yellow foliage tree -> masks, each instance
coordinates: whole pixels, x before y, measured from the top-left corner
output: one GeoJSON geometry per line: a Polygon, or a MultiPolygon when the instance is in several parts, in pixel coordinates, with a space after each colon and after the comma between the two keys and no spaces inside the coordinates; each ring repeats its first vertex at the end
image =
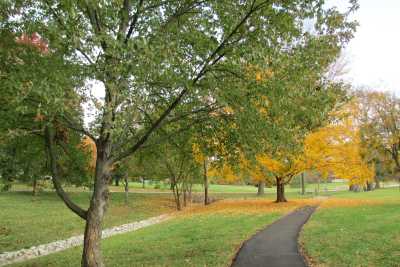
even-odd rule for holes
{"type": "MultiPolygon", "coordinates": [[[[305,140],[305,144],[304,148],[308,167],[319,171],[322,176],[326,178],[330,175],[340,178],[348,180],[350,185],[363,185],[373,180],[375,173],[374,167],[364,162],[361,156],[361,142],[359,130],[352,116],[341,116],[339,120],[308,135],[305,140]]],[[[345,109],[346,112],[351,111],[351,106],[345,109]]]]}
{"type": "Polygon", "coordinates": [[[304,171],[307,167],[306,162],[302,154],[279,154],[279,153],[273,157],[266,154],[258,155],[256,158],[258,163],[260,167],[266,171],[274,178],[277,189],[277,193],[276,202],[286,202],[286,200],[284,188],[286,184],[290,183],[294,176],[304,171]]]}

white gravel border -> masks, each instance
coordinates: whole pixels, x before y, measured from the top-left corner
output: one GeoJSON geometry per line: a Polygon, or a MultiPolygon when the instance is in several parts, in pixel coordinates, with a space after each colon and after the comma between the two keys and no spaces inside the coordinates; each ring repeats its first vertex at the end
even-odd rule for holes
{"type": "MultiPolygon", "coordinates": [[[[49,243],[31,247],[27,249],[23,249],[15,251],[8,252],[4,252],[0,254],[0,266],[6,266],[4,265],[20,262],[61,251],[83,244],[83,235],[77,235],[64,240],[60,240],[49,243]]],[[[168,214],[165,214],[158,216],[147,219],[110,228],[108,228],[102,231],[102,238],[107,238],[119,234],[135,231],[142,228],[162,222],[167,220],[171,218],[172,216],[168,214]]]]}

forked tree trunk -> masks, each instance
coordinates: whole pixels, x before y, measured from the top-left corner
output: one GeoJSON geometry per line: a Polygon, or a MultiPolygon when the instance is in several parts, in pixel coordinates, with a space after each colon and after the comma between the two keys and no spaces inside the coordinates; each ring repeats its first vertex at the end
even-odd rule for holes
{"type": "Polygon", "coordinates": [[[203,167],[204,185],[204,205],[208,205],[209,203],[209,194],[208,190],[209,184],[207,172],[207,162],[206,158],[203,162],[203,167]]]}
{"type": "Polygon", "coordinates": [[[98,156],[96,164],[95,185],[89,208],[87,212],[87,216],[84,237],[84,244],[82,256],[82,267],[101,267],[105,266],[103,260],[101,250],[102,222],[106,211],[109,194],[108,185],[110,178],[109,173],[109,165],[100,157],[105,156],[98,153],[98,156]]]}
{"type": "Polygon", "coordinates": [[[265,194],[265,181],[260,181],[258,184],[258,188],[257,195],[260,196],[265,194]]]}
{"type": "Polygon", "coordinates": [[[284,184],[281,178],[276,178],[277,194],[276,202],[278,203],[283,202],[287,202],[287,199],[285,197],[284,184]]]}

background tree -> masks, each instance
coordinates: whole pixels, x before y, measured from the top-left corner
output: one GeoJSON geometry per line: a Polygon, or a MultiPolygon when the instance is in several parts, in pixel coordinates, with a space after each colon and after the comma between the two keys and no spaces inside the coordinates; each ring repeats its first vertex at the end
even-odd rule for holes
{"type": "Polygon", "coordinates": [[[374,177],[374,166],[367,163],[362,157],[362,148],[359,128],[355,123],[353,114],[354,108],[353,102],[341,110],[331,124],[317,130],[306,137],[305,142],[305,153],[307,160],[307,165],[311,168],[318,171],[324,179],[331,175],[339,178],[349,180],[349,184],[363,186],[372,181],[374,177]]]}
{"type": "Polygon", "coordinates": [[[365,90],[355,92],[355,102],[357,106],[357,122],[360,128],[363,156],[366,161],[377,164],[380,175],[376,175],[375,183],[379,186],[379,178],[384,173],[390,173],[390,164],[386,160],[391,157],[392,163],[395,167],[395,172],[398,172],[400,166],[399,163],[400,133],[399,129],[400,109],[400,102],[397,97],[388,93],[376,92],[365,90]]]}

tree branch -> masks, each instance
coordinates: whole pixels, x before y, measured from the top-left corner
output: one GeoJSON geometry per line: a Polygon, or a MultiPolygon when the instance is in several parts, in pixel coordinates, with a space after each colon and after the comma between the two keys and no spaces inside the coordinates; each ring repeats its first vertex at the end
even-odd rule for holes
{"type": "Polygon", "coordinates": [[[59,175],[57,164],[56,153],[54,150],[54,145],[53,141],[54,135],[48,126],[46,126],[45,131],[45,139],[49,157],[50,159],[50,165],[52,176],[52,181],[54,186],[56,190],[57,195],[61,198],[68,208],[72,210],[76,214],[83,219],[86,220],[87,216],[87,211],[83,209],[73,202],[66,193],[62,187],[60,180],[59,175]]]}
{"type": "MultiPolygon", "coordinates": [[[[233,29],[215,49],[204,63],[202,68],[192,81],[191,84],[193,86],[204,76],[211,62],[213,66],[224,57],[222,56],[217,56],[233,36],[237,33],[240,28],[247,20],[251,15],[257,11],[269,1],[265,1],[256,6],[255,5],[255,1],[253,1],[250,10],[246,14],[236,25],[233,29]]],[[[190,89],[186,86],[185,86],[178,95],[175,99],[167,108],[138,141],[138,142],[129,149],[116,156],[113,161],[118,161],[132,154],[143,145],[154,131],[159,128],[161,124],[174,109],[178,106],[182,99],[190,89]]]]}
{"type": "Polygon", "coordinates": [[[136,11],[134,15],[130,24],[128,32],[125,38],[124,42],[126,45],[131,36],[133,32],[135,26],[137,22],[139,17],[140,11],[142,7],[144,0],[140,0],[137,5],[136,11]]]}

